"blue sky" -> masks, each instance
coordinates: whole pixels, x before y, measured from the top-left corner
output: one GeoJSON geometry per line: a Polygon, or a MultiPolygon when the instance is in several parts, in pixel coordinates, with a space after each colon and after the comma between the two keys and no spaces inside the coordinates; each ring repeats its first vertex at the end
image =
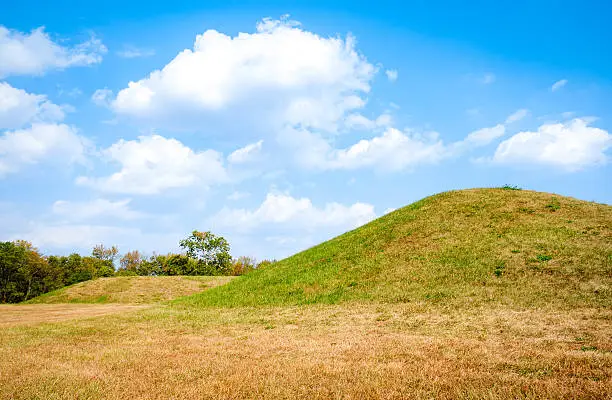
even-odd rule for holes
{"type": "Polygon", "coordinates": [[[117,244],[121,250],[176,251],[178,240],[194,229],[215,231],[228,237],[234,254],[279,259],[431,194],[450,189],[512,185],[607,203],[612,201],[610,177],[612,98],[611,7],[601,2],[499,2],[467,6],[461,2],[375,2],[359,6],[353,2],[109,2],[103,8],[88,2],[57,2],[52,9],[38,2],[12,2],[0,18],[0,240],[29,239],[46,253],[88,252],[94,243],[117,244]]]}

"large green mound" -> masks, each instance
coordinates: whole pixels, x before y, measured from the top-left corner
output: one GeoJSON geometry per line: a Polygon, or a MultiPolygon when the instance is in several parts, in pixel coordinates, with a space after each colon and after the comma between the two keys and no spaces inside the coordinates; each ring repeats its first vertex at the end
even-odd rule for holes
{"type": "Polygon", "coordinates": [[[157,277],[137,276],[100,278],[79,283],[53,291],[31,299],[26,303],[43,303],[47,304],[70,303],[114,303],[137,304],[152,303],[174,299],[179,297],[201,292],[207,289],[222,285],[234,278],[232,277],[184,276],[161,276],[157,277]]]}
{"type": "Polygon", "coordinates": [[[333,303],[349,300],[389,302],[434,302],[452,306],[478,306],[490,303],[529,307],[549,306],[557,308],[576,307],[612,307],[612,207],[547,193],[502,189],[473,189],[437,194],[386,215],[366,225],[283,260],[268,268],[252,272],[225,285],[178,301],[189,304],[222,306],[333,303]]]}

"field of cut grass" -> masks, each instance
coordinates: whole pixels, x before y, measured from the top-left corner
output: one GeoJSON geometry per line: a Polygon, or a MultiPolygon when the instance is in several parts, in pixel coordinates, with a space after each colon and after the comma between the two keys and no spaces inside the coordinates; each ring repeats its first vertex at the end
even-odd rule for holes
{"type": "Polygon", "coordinates": [[[503,399],[516,398],[569,399],[605,399],[612,393],[612,316],[610,310],[595,309],[555,312],[535,309],[515,310],[504,307],[492,307],[461,312],[423,304],[365,304],[289,306],[256,308],[244,307],[225,308],[211,307],[184,309],[159,305],[144,309],[61,322],[3,326],[0,338],[0,398],[17,399],[199,399],[203,398],[250,399],[322,399],[337,398],[360,399],[503,399]]]}
{"type": "Polygon", "coordinates": [[[510,399],[604,399],[612,394],[612,207],[544,193],[504,190],[471,190],[435,195],[280,262],[201,293],[161,303],[152,295],[150,305],[102,304],[31,304],[0,307],[0,398],[21,399],[202,399],[250,399],[254,398],[291,399],[510,399]]]}
{"type": "Polygon", "coordinates": [[[220,276],[162,276],[158,277],[129,276],[123,277],[101,278],[83,282],[48,293],[30,300],[28,304],[80,303],[126,303],[137,304],[152,303],[174,299],[178,297],[194,294],[229,282],[234,277],[220,276]]]}

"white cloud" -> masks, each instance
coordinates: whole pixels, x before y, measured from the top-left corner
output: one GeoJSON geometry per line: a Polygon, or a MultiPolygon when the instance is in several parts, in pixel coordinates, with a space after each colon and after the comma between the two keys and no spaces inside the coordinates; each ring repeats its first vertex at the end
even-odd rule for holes
{"type": "Polygon", "coordinates": [[[496,77],[495,75],[491,73],[486,73],[481,80],[481,83],[486,85],[494,83],[496,79],[496,77]]]}
{"type": "Polygon", "coordinates": [[[467,135],[467,137],[460,143],[478,146],[483,146],[488,144],[505,134],[505,126],[502,124],[498,124],[497,126],[484,128],[474,131],[467,135]]]}
{"type": "Polygon", "coordinates": [[[124,58],[134,58],[149,57],[155,55],[155,51],[151,49],[144,49],[126,45],[123,50],[119,51],[116,53],[119,57],[124,58]]]}
{"type": "Polygon", "coordinates": [[[327,227],[333,227],[345,229],[355,228],[368,222],[377,217],[373,206],[365,203],[358,203],[348,206],[337,203],[327,203],[322,209],[313,205],[309,198],[295,198],[286,194],[275,194],[269,193],[261,205],[255,210],[225,208],[211,218],[211,222],[217,227],[228,228],[238,231],[248,231],[259,227],[271,225],[281,225],[296,230],[306,229],[311,230],[327,227]]]}
{"type": "Polygon", "coordinates": [[[396,70],[386,70],[385,72],[387,77],[390,82],[395,82],[398,78],[398,71],[396,70]]]}
{"type": "Polygon", "coordinates": [[[588,126],[589,121],[578,118],[565,123],[553,123],[540,126],[537,132],[526,131],[518,133],[499,144],[493,158],[494,162],[501,163],[524,164],[541,164],[553,166],[572,171],[595,165],[607,163],[608,159],[606,152],[612,145],[612,136],[606,130],[588,126]]]}
{"type": "Polygon", "coordinates": [[[447,155],[446,148],[435,132],[431,132],[426,134],[406,133],[390,127],[381,135],[368,140],[362,140],[346,149],[334,150],[329,154],[328,167],[334,169],[352,169],[364,167],[374,167],[394,171],[405,169],[418,164],[438,162],[447,155]]]}
{"type": "Polygon", "coordinates": [[[7,29],[6,27],[0,25],[0,77],[12,75],[40,75],[51,69],[63,69],[73,66],[82,66],[100,63],[107,50],[99,39],[92,37],[87,41],[72,47],[65,47],[53,42],[43,27],[33,30],[29,34],[7,29]]]}
{"type": "Polygon", "coordinates": [[[236,164],[243,163],[252,161],[256,159],[260,154],[263,144],[263,140],[259,140],[258,142],[246,145],[246,146],[234,151],[228,157],[228,162],[236,164]]]}
{"type": "Polygon", "coordinates": [[[241,199],[246,198],[250,196],[250,193],[246,192],[236,191],[227,196],[227,199],[231,201],[236,201],[241,199]]]}
{"type": "Polygon", "coordinates": [[[39,163],[60,164],[84,163],[86,150],[90,146],[86,139],[78,135],[75,129],[65,124],[50,124],[36,123],[26,129],[5,132],[0,138],[0,177],[9,173],[16,172],[26,165],[39,163]]]}
{"type": "Polygon", "coordinates": [[[554,83],[551,87],[551,91],[554,92],[560,89],[565,86],[568,82],[568,80],[567,79],[563,79],[554,83]]]}
{"type": "Polygon", "coordinates": [[[76,248],[85,249],[89,249],[96,245],[101,243],[110,244],[114,244],[123,239],[141,237],[142,233],[138,228],[128,228],[98,225],[72,224],[66,225],[41,225],[33,227],[32,231],[20,233],[14,237],[30,241],[38,247],[55,248],[67,248],[74,251],[76,248]]]}
{"type": "Polygon", "coordinates": [[[15,88],[5,82],[0,82],[0,129],[13,129],[20,128],[32,122],[53,122],[60,121],[65,117],[63,108],[47,100],[46,96],[43,95],[31,94],[21,89],[15,88]]]}
{"type": "Polygon", "coordinates": [[[113,94],[112,90],[108,89],[109,88],[105,88],[103,89],[97,89],[92,95],[91,99],[93,103],[99,106],[108,107],[110,106],[112,100],[113,94]]]}
{"type": "Polygon", "coordinates": [[[385,112],[379,116],[374,120],[372,120],[358,113],[354,113],[350,114],[345,118],[344,125],[347,129],[352,130],[370,130],[375,129],[381,127],[386,127],[392,125],[392,119],[391,115],[385,112]]]}
{"type": "Polygon", "coordinates": [[[385,209],[383,213],[385,215],[390,213],[396,210],[396,208],[394,208],[390,207],[390,208],[385,209]]]}
{"type": "Polygon", "coordinates": [[[529,115],[529,111],[526,109],[519,109],[514,113],[507,117],[505,123],[508,124],[519,121],[529,115]]]}
{"type": "Polygon", "coordinates": [[[216,151],[210,150],[196,152],[175,139],[170,139],[158,135],[140,136],[137,140],[127,141],[122,139],[101,152],[103,157],[115,164],[119,164],[120,170],[107,177],[94,178],[88,177],[80,177],[76,180],[78,184],[90,186],[101,191],[108,192],[142,194],[157,194],[169,189],[193,186],[195,185],[204,186],[225,181],[227,176],[222,160],[222,155],[216,151]]]}
{"type": "Polygon", "coordinates": [[[113,219],[131,220],[143,217],[142,213],[132,210],[129,206],[131,199],[125,199],[116,201],[112,201],[100,198],[89,201],[81,202],[76,202],[60,200],[56,201],[52,207],[53,213],[71,220],[82,221],[102,217],[107,217],[113,219]]]}
{"type": "Polygon", "coordinates": [[[251,118],[259,123],[267,123],[278,127],[284,124],[301,125],[334,132],[346,111],[364,107],[365,101],[359,96],[370,91],[370,80],[377,69],[355,50],[355,40],[350,36],[345,39],[337,37],[325,38],[300,28],[298,23],[284,19],[277,21],[266,19],[258,24],[255,33],[241,33],[233,38],[211,29],[197,36],[193,48],[183,50],[168,64],[160,70],[153,71],[148,77],[129,84],[117,94],[112,106],[117,113],[150,120],[177,119],[187,115],[193,118],[203,118],[209,113],[221,113],[233,107],[226,115],[240,114],[242,119],[251,118]]]}

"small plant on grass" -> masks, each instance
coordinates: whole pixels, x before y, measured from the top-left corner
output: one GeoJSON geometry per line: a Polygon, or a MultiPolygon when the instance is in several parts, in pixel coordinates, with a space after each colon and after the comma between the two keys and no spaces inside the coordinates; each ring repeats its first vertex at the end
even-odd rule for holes
{"type": "Polygon", "coordinates": [[[553,197],[548,204],[545,205],[545,208],[552,212],[554,212],[560,209],[561,208],[560,203],[557,199],[553,197]]]}

